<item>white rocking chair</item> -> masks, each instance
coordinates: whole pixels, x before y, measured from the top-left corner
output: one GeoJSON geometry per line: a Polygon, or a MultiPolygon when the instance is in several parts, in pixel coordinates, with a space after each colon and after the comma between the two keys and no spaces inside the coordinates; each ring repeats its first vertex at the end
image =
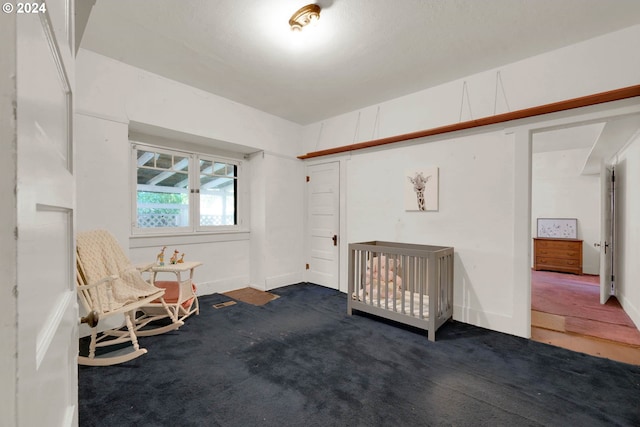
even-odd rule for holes
{"type": "Polygon", "coordinates": [[[77,279],[79,299],[87,312],[91,331],[91,338],[88,356],[79,355],[78,363],[82,365],[105,366],[126,362],[144,354],[148,351],[138,345],[137,337],[155,335],[177,329],[185,323],[176,317],[166,304],[163,297],[165,290],[154,286],[142,277],[141,270],[132,265],[111,233],[104,229],[78,233],[77,238],[77,279]],[[119,314],[124,315],[124,324],[118,328],[105,330],[98,335],[97,326],[98,321],[119,314]],[[157,300],[163,308],[154,316],[144,315],[136,318],[137,313],[153,302],[157,308],[157,300]],[[122,347],[126,342],[132,345],[96,356],[96,348],[118,345],[122,347]],[[171,321],[168,325],[155,327],[149,323],[169,317],[171,321]]]}

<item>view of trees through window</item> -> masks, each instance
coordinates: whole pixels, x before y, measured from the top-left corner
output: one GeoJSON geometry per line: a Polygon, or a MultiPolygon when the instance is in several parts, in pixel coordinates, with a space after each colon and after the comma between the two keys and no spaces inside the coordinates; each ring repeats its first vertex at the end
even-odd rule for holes
{"type": "Polygon", "coordinates": [[[138,206],[137,210],[139,226],[146,227],[180,226],[186,224],[179,224],[177,220],[184,209],[180,207],[188,207],[188,194],[184,193],[172,193],[141,191],[137,191],[137,200],[138,206]],[[140,221],[143,218],[153,218],[155,217],[157,221],[140,221]]]}

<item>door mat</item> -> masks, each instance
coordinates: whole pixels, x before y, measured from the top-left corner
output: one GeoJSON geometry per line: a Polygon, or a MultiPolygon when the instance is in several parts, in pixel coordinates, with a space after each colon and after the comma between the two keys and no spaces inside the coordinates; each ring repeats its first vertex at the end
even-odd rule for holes
{"type": "Polygon", "coordinates": [[[258,290],[250,287],[239,289],[222,294],[233,299],[237,300],[254,305],[258,306],[263,305],[275,299],[279,298],[279,296],[271,293],[258,290]]]}

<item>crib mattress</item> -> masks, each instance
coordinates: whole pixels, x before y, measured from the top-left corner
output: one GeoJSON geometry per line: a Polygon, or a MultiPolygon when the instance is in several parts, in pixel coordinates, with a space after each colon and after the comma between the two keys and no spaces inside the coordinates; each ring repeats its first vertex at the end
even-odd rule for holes
{"type": "Polygon", "coordinates": [[[405,292],[404,295],[396,295],[395,300],[392,296],[388,298],[384,298],[378,299],[375,295],[370,299],[368,295],[364,301],[362,295],[358,300],[369,305],[386,309],[415,317],[421,317],[421,313],[424,318],[428,318],[429,314],[429,295],[422,295],[422,309],[420,302],[420,293],[415,293],[405,292]],[[394,300],[395,302],[395,310],[394,307],[394,300]]]}

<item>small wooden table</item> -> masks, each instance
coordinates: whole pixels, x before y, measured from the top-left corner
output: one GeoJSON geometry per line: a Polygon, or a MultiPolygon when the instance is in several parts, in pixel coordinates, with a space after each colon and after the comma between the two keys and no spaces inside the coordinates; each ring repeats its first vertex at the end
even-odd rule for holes
{"type": "Polygon", "coordinates": [[[193,280],[194,272],[195,268],[203,264],[200,262],[184,262],[182,263],[159,265],[154,265],[150,268],[151,274],[151,281],[156,287],[165,288],[165,301],[177,319],[182,320],[194,313],[199,314],[199,305],[193,280]],[[160,281],[156,279],[160,273],[169,273],[174,275],[176,280],[166,281],[160,281]]]}

